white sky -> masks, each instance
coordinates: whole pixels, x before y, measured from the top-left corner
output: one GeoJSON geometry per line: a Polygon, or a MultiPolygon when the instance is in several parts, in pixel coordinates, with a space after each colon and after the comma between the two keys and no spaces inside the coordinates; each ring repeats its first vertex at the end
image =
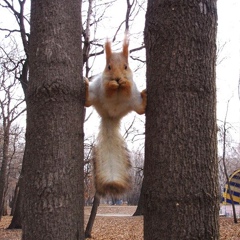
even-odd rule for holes
{"type": "Polygon", "coordinates": [[[240,102],[238,94],[238,89],[240,62],[240,0],[218,0],[218,40],[220,45],[226,43],[226,44],[221,54],[220,58],[225,58],[221,64],[217,68],[217,95],[218,97],[217,114],[219,120],[224,120],[226,113],[227,107],[227,103],[230,99],[229,108],[227,117],[227,121],[233,125],[235,129],[232,130],[232,134],[239,143],[240,132],[239,134],[240,123],[240,102]]]}

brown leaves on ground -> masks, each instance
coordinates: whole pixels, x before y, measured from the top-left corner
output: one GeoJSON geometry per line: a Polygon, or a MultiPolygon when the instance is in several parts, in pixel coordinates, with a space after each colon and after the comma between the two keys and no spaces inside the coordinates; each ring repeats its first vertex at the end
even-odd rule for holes
{"type": "Polygon", "coordinates": [[[238,219],[238,223],[236,225],[234,222],[233,218],[220,217],[220,240],[240,240],[240,219],[238,219]]]}
{"type": "Polygon", "coordinates": [[[8,216],[4,216],[0,222],[0,240],[20,240],[21,238],[21,230],[6,230],[6,229],[10,224],[12,217],[8,216]]]}
{"type": "Polygon", "coordinates": [[[92,238],[90,239],[103,240],[114,240],[119,239],[130,240],[142,240],[143,238],[143,224],[142,217],[97,217],[95,220],[95,226],[93,227],[92,238]]]}
{"type": "MultiPolygon", "coordinates": [[[[98,210],[98,214],[95,221],[92,233],[92,239],[99,240],[114,240],[118,239],[131,240],[143,240],[143,217],[134,217],[130,216],[135,212],[135,207],[125,206],[100,206],[98,210]]],[[[232,218],[220,217],[220,240],[240,240],[240,219],[238,224],[234,224],[232,218]]],[[[5,230],[9,225],[11,221],[11,217],[7,216],[3,217],[0,223],[0,240],[21,240],[21,230],[5,230]]],[[[91,208],[86,206],[85,211],[85,225],[87,221],[90,213],[91,208]]]]}

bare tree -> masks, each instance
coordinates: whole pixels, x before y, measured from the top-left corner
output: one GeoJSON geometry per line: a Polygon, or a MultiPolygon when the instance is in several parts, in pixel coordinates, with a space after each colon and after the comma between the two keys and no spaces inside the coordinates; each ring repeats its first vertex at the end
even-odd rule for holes
{"type": "Polygon", "coordinates": [[[227,58],[226,56],[222,56],[223,51],[226,46],[227,42],[222,43],[218,42],[217,46],[216,59],[216,66],[220,65],[221,63],[227,59],[227,58]]]}
{"type": "Polygon", "coordinates": [[[92,154],[94,146],[94,139],[93,137],[89,137],[84,139],[84,188],[85,192],[84,197],[85,195],[85,205],[89,205],[92,204],[92,199],[94,198],[95,190],[93,181],[92,168],[92,154]]]}
{"type": "Polygon", "coordinates": [[[144,154],[140,147],[137,151],[132,152],[132,160],[133,168],[131,169],[132,183],[132,187],[130,191],[126,195],[128,205],[137,205],[139,200],[141,189],[143,178],[143,170],[144,158],[144,154]]]}
{"type": "Polygon", "coordinates": [[[85,238],[91,238],[91,234],[93,226],[97,212],[98,207],[100,202],[100,195],[99,197],[97,193],[95,193],[94,198],[93,204],[90,215],[89,219],[86,226],[85,233],[85,238]]]}
{"type": "Polygon", "coordinates": [[[5,67],[2,66],[0,76],[0,90],[1,94],[0,105],[1,113],[0,118],[2,122],[3,135],[2,156],[2,160],[0,172],[0,217],[2,216],[3,206],[5,198],[5,194],[7,189],[7,180],[8,176],[7,172],[7,168],[12,158],[9,151],[10,144],[11,130],[12,125],[15,120],[25,111],[24,100],[22,99],[17,99],[16,92],[16,79],[13,75],[13,80],[11,80],[11,74],[8,73],[5,67]]]}
{"type": "Polygon", "coordinates": [[[6,55],[14,66],[13,66],[11,70],[15,71],[16,77],[20,82],[26,98],[27,91],[28,79],[28,72],[29,68],[28,61],[28,44],[29,32],[25,29],[29,29],[29,14],[25,14],[24,9],[25,11],[26,0],[18,1],[13,1],[3,0],[0,4],[1,7],[8,10],[12,13],[16,20],[16,22],[19,27],[18,29],[4,28],[0,28],[0,31],[3,31],[7,33],[7,37],[11,36],[16,33],[20,34],[20,38],[22,42],[22,46],[24,50],[25,55],[24,57],[17,60],[13,60],[9,55],[6,51],[6,55]],[[19,69],[19,72],[14,70],[19,69]]]}
{"type": "Polygon", "coordinates": [[[226,165],[226,143],[227,127],[227,120],[228,110],[230,99],[227,104],[227,108],[224,121],[223,124],[223,134],[222,132],[223,138],[222,155],[222,160],[224,173],[225,175],[226,181],[228,188],[228,192],[231,200],[232,210],[233,208],[233,213],[234,223],[236,223],[238,222],[237,219],[235,207],[235,204],[233,198],[233,192],[231,188],[229,177],[226,165]]]}

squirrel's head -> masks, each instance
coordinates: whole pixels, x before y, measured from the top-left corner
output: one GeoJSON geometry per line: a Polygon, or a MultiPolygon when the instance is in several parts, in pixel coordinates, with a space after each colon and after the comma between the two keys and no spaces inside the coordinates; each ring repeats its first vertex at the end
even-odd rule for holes
{"type": "Polygon", "coordinates": [[[121,52],[112,52],[111,46],[111,42],[107,40],[105,44],[106,64],[106,66],[104,72],[104,76],[108,81],[114,80],[118,82],[124,79],[130,81],[132,80],[132,72],[130,68],[128,63],[128,59],[129,51],[128,52],[129,41],[125,35],[125,37],[123,43],[123,47],[121,52]]]}

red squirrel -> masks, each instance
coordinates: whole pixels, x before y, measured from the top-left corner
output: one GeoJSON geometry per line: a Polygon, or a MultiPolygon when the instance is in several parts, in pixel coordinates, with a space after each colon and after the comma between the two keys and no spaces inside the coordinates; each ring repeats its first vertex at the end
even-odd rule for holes
{"type": "Polygon", "coordinates": [[[144,114],[147,102],[147,95],[146,90],[139,92],[133,80],[133,75],[128,63],[128,58],[129,52],[128,50],[129,42],[126,36],[123,45],[122,51],[118,53],[112,51],[110,42],[106,41],[105,45],[106,65],[103,73],[98,75],[90,82],[86,78],[85,82],[86,90],[86,98],[85,105],[86,107],[93,106],[101,117],[100,129],[97,138],[97,142],[95,147],[93,156],[95,184],[96,191],[98,194],[103,196],[107,194],[117,195],[125,192],[131,187],[131,177],[129,171],[131,167],[130,159],[126,144],[120,133],[120,122],[122,118],[133,110],[139,114],[144,114]]]}

